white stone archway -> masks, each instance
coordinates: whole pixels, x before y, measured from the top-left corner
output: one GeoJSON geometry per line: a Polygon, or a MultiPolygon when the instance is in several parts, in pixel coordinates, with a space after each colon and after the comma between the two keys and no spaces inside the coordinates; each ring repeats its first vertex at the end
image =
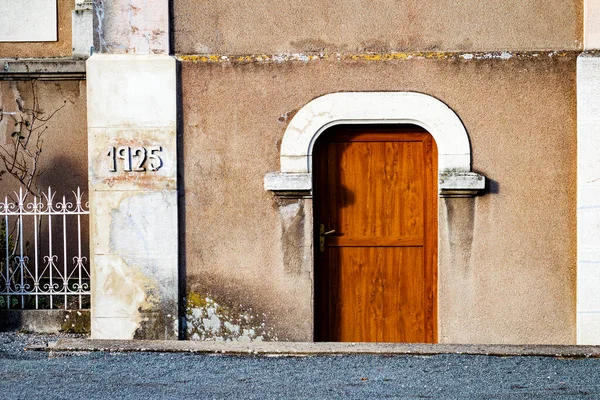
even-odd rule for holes
{"type": "Polygon", "coordinates": [[[441,196],[472,196],[485,188],[485,177],[471,172],[471,150],[467,132],[458,116],[445,104],[432,96],[413,92],[344,92],[325,95],[313,100],[300,109],[290,122],[283,137],[280,156],[281,168],[280,172],[268,173],[265,178],[265,189],[285,196],[300,197],[310,196],[312,188],[312,150],[315,142],[321,133],[331,126],[342,124],[413,124],[423,127],[434,137],[438,147],[439,189],[441,196]]]}

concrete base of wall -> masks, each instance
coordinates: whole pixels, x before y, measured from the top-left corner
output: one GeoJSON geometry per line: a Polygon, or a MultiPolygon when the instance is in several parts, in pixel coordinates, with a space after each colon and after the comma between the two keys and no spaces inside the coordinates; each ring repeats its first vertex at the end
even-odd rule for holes
{"type": "Polygon", "coordinates": [[[94,351],[113,352],[158,352],[242,355],[251,356],[262,355],[297,356],[359,354],[388,355],[431,355],[448,354],[502,356],[526,356],[583,358],[600,357],[600,346],[544,345],[494,345],[484,344],[476,345],[454,344],[385,343],[279,342],[227,342],[205,341],[139,340],[116,340],[70,339],[62,338],[49,344],[46,350],[52,352],[94,351]]]}
{"type": "Polygon", "coordinates": [[[0,332],[19,331],[24,331],[38,333],[55,333],[59,332],[80,333],[90,333],[90,310],[4,310],[0,312],[0,332]]]}

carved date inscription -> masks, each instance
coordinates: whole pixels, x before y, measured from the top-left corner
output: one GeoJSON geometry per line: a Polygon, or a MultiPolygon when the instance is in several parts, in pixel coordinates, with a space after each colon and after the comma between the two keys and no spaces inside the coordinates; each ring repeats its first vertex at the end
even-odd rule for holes
{"type": "Polygon", "coordinates": [[[118,147],[109,147],[107,155],[110,159],[109,172],[117,172],[120,165],[122,165],[122,170],[125,172],[144,172],[147,168],[151,171],[158,171],[163,165],[163,161],[160,155],[162,151],[162,146],[150,146],[146,147],[140,146],[138,147],[124,146],[118,147]]]}

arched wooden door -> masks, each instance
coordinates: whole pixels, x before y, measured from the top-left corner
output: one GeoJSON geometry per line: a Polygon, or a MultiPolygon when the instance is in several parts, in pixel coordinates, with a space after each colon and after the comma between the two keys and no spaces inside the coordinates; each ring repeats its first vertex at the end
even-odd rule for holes
{"type": "Polygon", "coordinates": [[[353,126],[336,126],[323,133],[315,146],[313,153],[315,248],[315,341],[388,342],[436,342],[437,316],[437,148],[431,135],[418,126],[409,125],[384,127],[367,125],[353,126]]]}

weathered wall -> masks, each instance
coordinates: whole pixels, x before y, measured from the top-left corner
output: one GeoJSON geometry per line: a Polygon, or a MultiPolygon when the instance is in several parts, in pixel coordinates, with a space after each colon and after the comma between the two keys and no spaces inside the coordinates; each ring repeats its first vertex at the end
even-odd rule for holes
{"type": "MultiPolygon", "coordinates": [[[[24,114],[33,107],[35,96],[40,111],[37,115],[39,119],[32,125],[36,132],[43,132],[42,137],[41,153],[38,166],[37,185],[45,195],[49,186],[55,194],[54,205],[62,201],[62,196],[75,207],[75,197],[73,193],[79,186],[84,195],[83,202],[88,200],[87,176],[86,81],[36,81],[0,81],[0,110],[2,114],[0,124],[0,146],[9,152],[13,145],[11,134],[15,131],[15,118],[19,119],[22,115],[28,122],[33,120],[24,114]],[[44,126],[43,118],[48,120],[44,126]],[[19,111],[19,103],[23,111],[19,111]]],[[[73,268],[73,258],[79,254],[78,243],[78,219],[74,216],[68,216],[64,227],[61,218],[53,218],[52,228],[54,254],[60,257],[56,260],[62,267],[63,257],[63,227],[67,231],[67,265],[70,272],[73,268]]],[[[33,216],[23,218],[23,253],[30,258],[28,264],[32,274],[34,262],[34,223],[33,216]]],[[[22,185],[8,173],[3,173],[0,177],[0,201],[18,202],[16,193],[22,185]]],[[[50,220],[43,216],[38,237],[40,268],[37,272],[42,273],[42,259],[49,254],[49,230],[50,220]]],[[[12,322],[22,319],[24,329],[52,329],[56,324],[45,325],[43,317],[36,326],[30,315],[16,313],[12,322]]],[[[89,261],[89,252],[87,248],[89,234],[87,216],[81,216],[82,254],[89,261]]],[[[17,219],[9,216],[9,224],[13,243],[18,244],[17,219]]],[[[64,307],[63,297],[56,295],[53,299],[55,306],[64,307]]],[[[41,308],[48,307],[49,296],[39,296],[41,308]]],[[[34,307],[33,298],[26,298],[25,308],[34,307]]],[[[89,308],[89,296],[83,296],[83,308],[89,308]]],[[[70,307],[75,307],[76,296],[69,296],[70,307]]],[[[25,208],[34,201],[30,195],[25,202],[25,208]]],[[[6,171],[4,163],[0,160],[0,171],[6,171]]],[[[67,317],[56,314],[57,322],[67,317]]],[[[30,144],[34,144],[37,135],[33,134],[30,144]]],[[[87,324],[89,328],[89,313],[87,313],[87,324]]],[[[46,205],[46,198],[42,196],[42,201],[46,205]]]]}
{"type": "Polygon", "coordinates": [[[471,138],[474,171],[484,174],[490,181],[489,193],[474,199],[439,199],[440,266],[439,295],[440,342],[463,343],[574,343],[575,339],[575,76],[575,56],[556,53],[498,59],[452,56],[430,59],[416,56],[408,60],[376,61],[357,59],[274,62],[220,63],[182,61],[183,121],[182,139],[185,222],[181,227],[185,246],[189,308],[188,333],[203,337],[285,340],[312,340],[312,280],[310,260],[302,259],[302,245],[311,241],[311,200],[282,200],[263,190],[264,173],[279,170],[279,146],[286,127],[293,114],[316,96],[341,91],[416,91],[435,96],[450,106],[462,120],[471,138]]]}
{"type": "Polygon", "coordinates": [[[169,10],[168,1],[164,0],[95,0],[95,21],[94,44],[96,52],[118,54],[169,54],[169,10]]]}
{"type": "MultiPolygon", "coordinates": [[[[45,171],[40,178],[39,182],[41,187],[52,186],[59,193],[71,194],[71,190],[79,186],[87,192],[87,136],[86,113],[86,88],[85,81],[36,81],[35,86],[35,91],[40,109],[45,112],[40,116],[45,118],[58,110],[49,120],[44,135],[43,151],[40,160],[40,170],[45,171]]],[[[32,81],[0,81],[0,109],[7,113],[18,112],[17,100],[22,103],[24,108],[32,108],[33,100],[32,81]]],[[[13,132],[14,123],[10,115],[4,115],[0,125],[0,145],[8,144],[10,137],[4,136],[5,132],[9,135],[13,132]]],[[[0,188],[14,187],[14,180],[5,174],[0,181],[0,188]]]]}
{"type": "Polygon", "coordinates": [[[582,0],[521,0],[495,1],[465,0],[461,1],[441,0],[427,2],[420,0],[384,0],[367,2],[355,0],[318,1],[270,0],[261,2],[240,0],[227,1],[211,0],[199,2],[192,0],[175,0],[174,5],[174,34],[175,52],[179,54],[229,54],[308,52],[374,52],[397,51],[474,51],[552,49],[580,49],[582,44],[582,0]]]}
{"type": "Polygon", "coordinates": [[[72,53],[72,28],[71,15],[72,11],[75,7],[75,0],[58,0],[58,8],[57,12],[58,24],[58,42],[22,42],[6,43],[0,42],[0,58],[16,58],[39,57],[70,57],[72,53]]]}

